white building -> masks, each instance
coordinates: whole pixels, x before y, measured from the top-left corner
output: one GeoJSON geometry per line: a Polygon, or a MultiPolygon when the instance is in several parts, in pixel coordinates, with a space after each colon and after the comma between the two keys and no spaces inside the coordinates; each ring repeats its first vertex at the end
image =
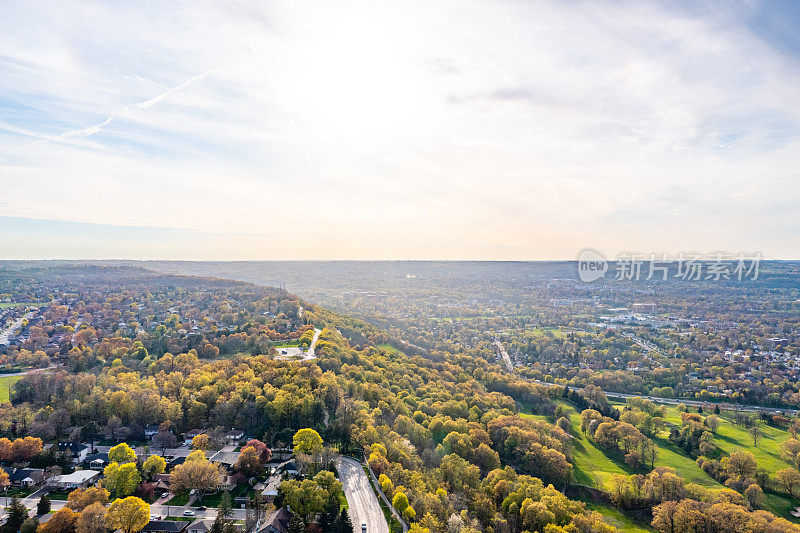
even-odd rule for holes
{"type": "Polygon", "coordinates": [[[70,474],[54,476],[48,480],[48,486],[64,490],[73,490],[79,488],[85,488],[99,480],[101,473],[93,470],[79,470],[70,474]]]}

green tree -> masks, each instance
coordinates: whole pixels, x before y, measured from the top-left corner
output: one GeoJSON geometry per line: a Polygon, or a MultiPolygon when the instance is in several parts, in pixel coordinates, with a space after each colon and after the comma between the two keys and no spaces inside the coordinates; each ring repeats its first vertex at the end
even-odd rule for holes
{"type": "Polygon", "coordinates": [[[280,485],[280,490],[283,494],[285,502],[289,505],[293,512],[299,515],[305,525],[308,525],[313,517],[324,509],[328,496],[328,492],[315,481],[311,479],[306,479],[301,482],[294,480],[285,481],[280,485]]]}
{"type": "Polygon", "coordinates": [[[40,524],[37,516],[33,516],[25,520],[21,526],[20,533],[36,533],[38,529],[40,524]]]}
{"type": "Polygon", "coordinates": [[[8,504],[6,523],[4,527],[4,531],[10,533],[17,533],[20,529],[22,525],[28,517],[28,511],[24,504],[15,495],[8,504]]]}
{"type": "Polygon", "coordinates": [[[232,516],[233,512],[231,497],[230,491],[225,490],[220,498],[220,502],[218,506],[218,515],[222,516],[225,518],[229,518],[232,516]]]}
{"type": "Polygon", "coordinates": [[[37,515],[45,515],[49,513],[51,509],[51,502],[47,495],[43,495],[40,499],[37,505],[37,515]]]}

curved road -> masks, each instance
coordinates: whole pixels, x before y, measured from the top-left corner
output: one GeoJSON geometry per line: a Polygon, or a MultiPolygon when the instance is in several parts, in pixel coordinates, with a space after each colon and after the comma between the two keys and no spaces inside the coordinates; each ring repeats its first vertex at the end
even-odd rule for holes
{"type": "Polygon", "coordinates": [[[348,513],[353,524],[355,533],[361,533],[361,525],[367,523],[367,533],[389,533],[389,529],[377,498],[371,486],[367,475],[358,461],[341,456],[337,461],[337,468],[349,506],[348,513]]]}

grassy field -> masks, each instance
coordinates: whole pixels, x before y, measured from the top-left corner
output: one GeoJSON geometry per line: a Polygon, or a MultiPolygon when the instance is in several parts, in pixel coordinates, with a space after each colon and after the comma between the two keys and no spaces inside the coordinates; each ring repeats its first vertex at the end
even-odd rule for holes
{"type": "Polygon", "coordinates": [[[0,403],[9,401],[10,387],[17,381],[22,378],[19,376],[4,376],[0,375],[0,403]]]}
{"type": "Polygon", "coordinates": [[[273,346],[277,348],[288,347],[295,347],[299,346],[300,342],[299,340],[292,340],[290,341],[277,341],[272,343],[272,347],[273,346]]]}
{"type": "MultiPolygon", "coordinates": [[[[754,454],[760,467],[764,468],[771,474],[789,465],[781,459],[781,443],[789,438],[789,432],[758,422],[763,436],[756,447],[746,429],[732,424],[730,414],[723,411],[715,438],[718,449],[718,456],[724,456],[739,450],[747,450],[754,454]]],[[[572,405],[559,400],[567,409],[572,424],[573,446],[572,450],[575,479],[577,483],[608,490],[608,480],[615,474],[630,474],[635,473],[618,458],[608,455],[580,432],[580,415],[572,405]]],[[[671,467],[689,483],[696,483],[712,490],[720,490],[725,487],[698,467],[694,459],[668,440],[668,429],[653,439],[658,449],[657,465],[671,467]]],[[[797,499],[767,490],[766,495],[767,509],[777,515],[798,523],[788,512],[800,503],[797,499]]],[[[618,521],[624,525],[614,524],[623,531],[643,531],[642,526],[631,522],[629,518],[612,508],[587,501],[588,506],[597,506],[597,510],[609,518],[609,522],[618,521]]],[[[666,422],[680,426],[680,413],[672,406],[668,406],[666,422]]],[[[537,419],[546,419],[542,416],[523,412],[522,416],[537,419]]],[[[620,409],[624,404],[614,403],[620,409]]]]}
{"type": "Polygon", "coordinates": [[[634,533],[651,532],[655,530],[646,525],[636,523],[629,517],[618,510],[611,507],[594,502],[585,501],[587,509],[596,511],[603,515],[607,523],[612,526],[617,528],[618,531],[625,533],[634,533]]]}
{"type": "Polygon", "coordinates": [[[0,309],[15,307],[40,307],[47,304],[42,303],[32,302],[13,302],[9,303],[0,303],[0,309]]]}
{"type": "MultiPolygon", "coordinates": [[[[789,465],[781,459],[781,443],[790,437],[788,432],[765,424],[759,421],[759,427],[764,434],[756,447],[745,428],[732,425],[730,413],[723,412],[720,416],[720,423],[715,439],[718,449],[718,456],[724,456],[736,451],[749,451],[753,453],[759,466],[766,469],[771,475],[789,465]]],[[[689,483],[696,483],[710,489],[723,489],[722,485],[698,467],[695,460],[667,439],[669,433],[667,429],[653,439],[658,448],[657,465],[672,467],[689,483]]],[[[582,477],[601,481],[592,485],[604,489],[602,482],[611,476],[606,471],[613,473],[626,468],[608,457],[597,447],[584,451],[575,446],[576,477],[581,478],[581,472],[586,475],[582,477]],[[615,470],[609,470],[609,461],[615,465],[615,470]],[[606,457],[604,461],[598,457],[598,453],[606,457]]],[[[771,491],[766,491],[767,509],[778,516],[797,522],[789,513],[800,501],[771,491]]],[[[667,406],[666,421],[677,426],[681,425],[680,414],[674,406],[667,406]]],[[[574,434],[579,434],[580,418],[570,406],[574,434]]],[[[581,434],[581,444],[587,440],[581,434]]],[[[614,403],[620,409],[624,404],[614,403]]]]}

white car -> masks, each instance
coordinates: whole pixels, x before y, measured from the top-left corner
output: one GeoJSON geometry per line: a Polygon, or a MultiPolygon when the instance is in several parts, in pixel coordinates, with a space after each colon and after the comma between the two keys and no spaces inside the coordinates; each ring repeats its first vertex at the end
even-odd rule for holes
{"type": "Polygon", "coordinates": [[[184,512],[183,510],[183,515],[186,516],[193,516],[195,515],[194,511],[189,510],[185,510],[184,512]]]}
{"type": "Polygon", "coordinates": [[[367,531],[367,525],[366,523],[362,523],[361,528],[362,533],[366,533],[367,531]]]}
{"type": "Polygon", "coordinates": [[[161,520],[161,515],[157,515],[153,514],[154,515],[150,515],[150,520],[153,521],[161,520]]]}

